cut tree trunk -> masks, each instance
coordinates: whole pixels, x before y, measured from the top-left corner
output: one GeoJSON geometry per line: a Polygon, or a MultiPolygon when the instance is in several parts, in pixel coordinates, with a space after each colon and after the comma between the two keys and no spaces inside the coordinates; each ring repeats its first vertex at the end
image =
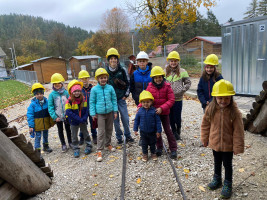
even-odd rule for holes
{"type": "Polygon", "coordinates": [[[50,187],[51,183],[51,179],[46,175],[26,156],[5,134],[0,131],[0,177],[12,185],[18,190],[28,195],[35,195],[45,191],[50,187]]]}
{"type": "Polygon", "coordinates": [[[256,118],[253,122],[253,126],[256,127],[256,133],[260,133],[267,129],[267,100],[264,101],[266,102],[262,105],[261,109],[256,118]]]}

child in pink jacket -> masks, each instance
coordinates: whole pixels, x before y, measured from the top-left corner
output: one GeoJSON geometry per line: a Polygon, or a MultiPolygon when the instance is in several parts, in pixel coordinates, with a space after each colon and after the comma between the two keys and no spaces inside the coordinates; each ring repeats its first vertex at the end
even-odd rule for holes
{"type": "MultiPolygon", "coordinates": [[[[156,67],[152,68],[151,73],[152,82],[150,82],[146,90],[153,94],[154,100],[154,105],[153,105],[156,109],[156,113],[161,116],[160,117],[164,131],[167,137],[168,142],[171,153],[171,158],[176,160],[177,156],[177,145],[176,140],[174,136],[170,127],[170,121],[169,116],[171,107],[172,107],[175,102],[175,97],[172,89],[170,84],[165,82],[165,77],[164,79],[165,74],[164,70],[160,67],[158,66],[154,66],[156,67]]],[[[156,153],[159,156],[161,156],[163,147],[162,137],[160,136],[157,140],[157,145],[156,143],[157,148],[156,153]]]]}

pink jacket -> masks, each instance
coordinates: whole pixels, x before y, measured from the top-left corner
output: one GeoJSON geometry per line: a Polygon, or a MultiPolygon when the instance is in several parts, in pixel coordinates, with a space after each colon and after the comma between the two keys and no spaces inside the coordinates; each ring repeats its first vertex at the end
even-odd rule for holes
{"type": "Polygon", "coordinates": [[[150,82],[146,90],[150,92],[153,95],[154,99],[154,107],[157,108],[162,108],[162,112],[161,115],[169,115],[170,111],[170,109],[173,105],[175,102],[175,97],[172,89],[170,84],[165,82],[163,86],[159,89],[158,89],[154,86],[152,82],[150,82]]]}

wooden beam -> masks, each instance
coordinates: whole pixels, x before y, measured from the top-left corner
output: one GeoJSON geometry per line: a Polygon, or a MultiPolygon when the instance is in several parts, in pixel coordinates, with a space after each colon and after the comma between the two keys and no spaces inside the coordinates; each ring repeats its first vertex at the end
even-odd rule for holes
{"type": "Polygon", "coordinates": [[[19,200],[21,196],[21,193],[11,185],[8,183],[6,183],[0,187],[0,200],[19,200]]]}

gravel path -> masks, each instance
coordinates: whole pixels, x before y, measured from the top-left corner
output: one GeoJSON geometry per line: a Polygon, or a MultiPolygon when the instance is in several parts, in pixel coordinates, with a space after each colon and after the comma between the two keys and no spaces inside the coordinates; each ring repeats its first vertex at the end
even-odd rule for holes
{"type": "MultiPolygon", "coordinates": [[[[96,162],[96,146],[93,147],[93,153],[86,156],[83,154],[84,146],[81,149],[81,156],[77,159],[73,157],[73,153],[70,149],[67,153],[62,153],[56,126],[49,130],[49,137],[50,145],[53,150],[50,154],[43,153],[44,160],[49,163],[54,172],[54,177],[50,189],[30,199],[120,199],[120,192],[123,150],[121,146],[117,146],[116,152],[112,152],[104,151],[103,162],[96,162]]],[[[175,167],[188,199],[219,199],[220,193],[220,189],[215,191],[209,191],[206,186],[211,179],[213,174],[213,158],[211,149],[202,147],[199,139],[200,131],[199,129],[203,115],[201,106],[198,102],[191,100],[184,100],[183,107],[182,141],[178,141],[178,160],[174,161],[175,167]]],[[[165,153],[155,162],[150,159],[147,163],[142,162],[141,157],[141,148],[137,143],[139,136],[134,136],[137,142],[131,144],[127,144],[127,161],[126,184],[125,199],[153,199],[157,200],[164,199],[182,199],[182,197],[166,155],[165,153]]],[[[234,180],[233,185],[234,193],[231,199],[266,199],[267,193],[267,162],[266,158],[267,146],[267,138],[246,132],[245,135],[245,141],[246,149],[244,154],[235,156],[233,161],[234,169],[234,180]]],[[[1,113],[5,114],[9,121],[25,114],[30,101],[30,99],[13,106],[0,110],[1,113]]],[[[19,129],[19,133],[25,134],[30,141],[34,142],[29,136],[25,119],[23,118],[19,121],[13,121],[10,126],[14,125],[19,129]]],[[[136,110],[133,101],[128,101],[131,129],[132,130],[134,116],[136,110]]],[[[117,142],[113,133],[112,141],[114,145],[117,142]]],[[[48,89],[46,95],[52,91],[48,89]]]]}

